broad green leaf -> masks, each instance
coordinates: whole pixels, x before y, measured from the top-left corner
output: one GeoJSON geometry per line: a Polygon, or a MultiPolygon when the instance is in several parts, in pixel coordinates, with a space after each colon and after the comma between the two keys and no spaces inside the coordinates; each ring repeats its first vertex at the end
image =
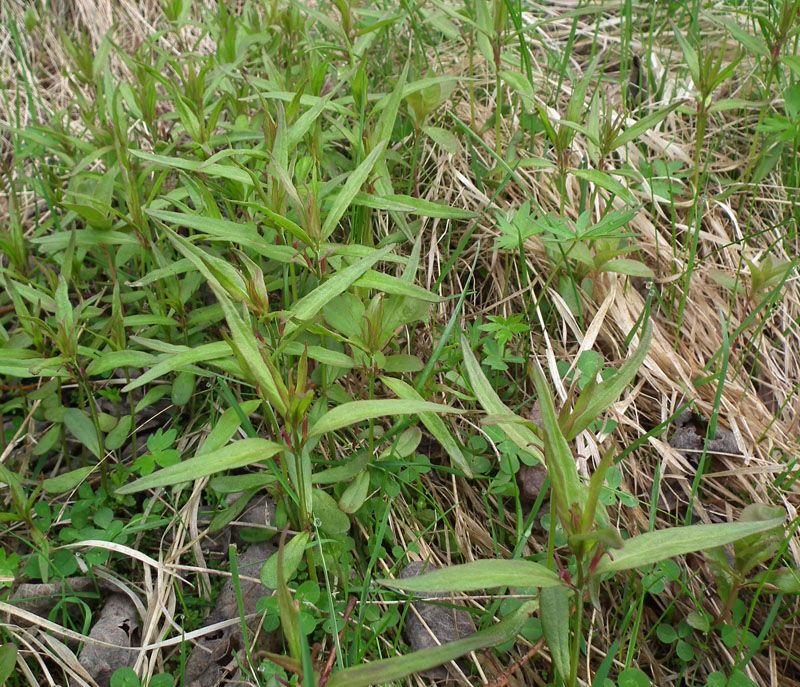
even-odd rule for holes
{"type": "Polygon", "coordinates": [[[133,426],[133,418],[129,413],[121,417],[115,427],[106,435],[105,442],[105,449],[112,451],[117,449],[122,446],[130,433],[133,426]]]}
{"type": "Polygon", "coordinates": [[[333,233],[342,217],[352,202],[353,198],[367,180],[375,164],[383,153],[387,140],[383,140],[377,144],[373,150],[349,176],[343,187],[334,199],[333,205],[329,211],[322,226],[320,239],[324,240],[333,233]]]}
{"type": "Polygon", "coordinates": [[[543,634],[547,642],[553,662],[562,680],[566,682],[570,673],[570,650],[569,646],[570,620],[570,600],[571,592],[567,587],[559,586],[541,589],[539,600],[539,611],[543,634]]]}
{"type": "Polygon", "coordinates": [[[96,428],[92,421],[85,412],[75,408],[69,408],[64,412],[63,419],[64,424],[73,436],[88,449],[96,458],[102,458],[102,453],[100,443],[96,428]]]}
{"type": "Polygon", "coordinates": [[[39,358],[31,358],[27,359],[5,360],[0,363],[0,375],[21,378],[39,377],[45,374],[49,377],[68,378],[72,377],[71,373],[62,367],[65,361],[60,358],[50,360],[39,358]],[[46,369],[49,367],[53,369],[46,369]]]}
{"type": "Polygon", "coordinates": [[[320,519],[320,529],[328,535],[344,535],[350,530],[350,522],[349,518],[339,507],[335,499],[325,492],[319,489],[313,489],[311,495],[313,517],[320,519]]]}
{"type": "Polygon", "coordinates": [[[370,481],[369,471],[364,471],[359,473],[342,494],[339,500],[339,507],[344,513],[352,514],[358,511],[366,500],[369,493],[370,481]]]}
{"type": "Polygon", "coordinates": [[[171,399],[173,404],[178,407],[182,407],[186,405],[194,392],[196,381],[196,375],[189,371],[186,370],[179,372],[172,384],[172,388],[171,399]]]}
{"type": "Polygon", "coordinates": [[[537,361],[533,361],[530,367],[541,411],[542,421],[542,428],[545,434],[545,462],[558,514],[564,528],[569,530],[575,503],[578,507],[577,512],[581,514],[586,504],[588,495],[586,487],[581,484],[575,460],[559,424],[550,389],[537,361]]]}
{"type": "Polygon", "coordinates": [[[527,77],[519,72],[507,70],[500,70],[500,77],[519,94],[524,98],[525,102],[529,104],[533,102],[534,91],[533,85],[527,77]]]}
{"type": "Polygon", "coordinates": [[[128,392],[181,368],[198,363],[230,356],[232,352],[229,344],[223,341],[202,345],[170,355],[156,364],[143,374],[124,387],[121,392],[128,392]]]}
{"type": "Polygon", "coordinates": [[[640,261],[631,259],[620,258],[608,261],[601,266],[599,272],[611,272],[621,274],[628,276],[640,277],[648,279],[654,279],[655,275],[652,270],[640,261]]]}
{"type": "Polygon", "coordinates": [[[314,472],[312,479],[312,484],[334,484],[351,480],[364,470],[369,463],[369,454],[365,451],[361,451],[353,458],[331,468],[314,472]]]}
{"type": "MultiPolygon", "coordinates": [[[[800,594],[800,573],[796,570],[786,567],[764,571],[751,578],[752,582],[759,585],[764,584],[774,586],[779,592],[789,594],[800,594]]],[[[768,592],[773,590],[765,587],[763,590],[768,592]]]]}
{"type": "MultiPolygon", "coordinates": [[[[755,567],[772,559],[784,540],[784,526],[778,526],[774,530],[744,537],[734,543],[734,556],[736,570],[743,576],[748,575],[755,567]]],[[[739,522],[761,521],[773,518],[783,518],[783,509],[778,506],[771,507],[761,504],[750,504],[743,509],[739,522]]]]}
{"type": "MultiPolygon", "coordinates": [[[[291,539],[283,548],[283,572],[287,582],[292,578],[298,567],[301,561],[307,545],[309,541],[309,532],[302,532],[291,539]]],[[[278,569],[279,557],[277,551],[267,559],[261,569],[260,578],[263,585],[269,589],[278,589],[278,569]]]]}
{"type": "Polygon", "coordinates": [[[383,368],[386,372],[395,373],[409,373],[421,371],[424,367],[424,363],[418,357],[406,354],[398,354],[385,357],[383,368]]]}
{"type": "MultiPolygon", "coordinates": [[[[201,455],[222,449],[233,437],[241,425],[241,419],[235,408],[228,408],[223,412],[199,449],[196,455],[201,455]]],[[[239,408],[242,414],[246,417],[255,411],[262,403],[257,399],[241,402],[239,408]]]]}
{"type": "Polygon", "coordinates": [[[53,494],[62,494],[72,490],[82,483],[87,476],[97,467],[95,466],[89,466],[76,469],[52,478],[45,479],[42,483],[42,487],[45,492],[53,494]]]}
{"type": "Polygon", "coordinates": [[[522,629],[531,613],[535,610],[536,602],[530,601],[522,605],[497,624],[464,638],[435,647],[414,652],[405,656],[397,657],[366,663],[333,673],[327,683],[327,687],[367,687],[371,685],[381,685],[396,681],[413,674],[441,665],[473,651],[497,645],[514,639],[522,629]]]}
{"type": "Polygon", "coordinates": [[[12,674],[16,665],[17,652],[18,653],[16,645],[12,643],[5,643],[0,649],[0,685],[3,685],[12,674]]]}
{"type": "Polygon", "coordinates": [[[784,517],[760,521],[728,523],[669,528],[636,536],[624,542],[622,548],[612,552],[612,557],[604,556],[596,568],[598,574],[621,571],[640,567],[661,561],[676,556],[704,549],[725,545],[747,536],[782,526],[784,517]]]}
{"type": "Polygon", "coordinates": [[[538,563],[518,559],[513,560],[480,560],[437,570],[411,578],[391,580],[385,579],[377,581],[382,585],[409,592],[428,593],[473,591],[497,587],[538,587],[543,588],[559,586],[563,584],[555,572],[538,563]]]}
{"type": "Polygon", "coordinates": [[[574,409],[563,424],[563,430],[565,437],[569,441],[575,438],[602,414],[610,405],[616,401],[633,378],[647,355],[653,334],[653,326],[648,324],[641,336],[638,348],[619,369],[614,375],[598,384],[589,384],[576,401],[574,409]]]}
{"type": "Polygon", "coordinates": [[[319,346],[309,345],[306,347],[297,342],[292,342],[285,347],[285,352],[291,355],[295,355],[300,356],[306,349],[309,358],[330,366],[349,369],[355,366],[355,361],[347,354],[319,346]]]}
{"type": "MultiPolygon", "coordinates": [[[[462,334],[461,341],[461,347],[467,374],[471,387],[483,409],[490,415],[514,415],[510,409],[502,402],[483,372],[469,345],[468,340],[462,334]]],[[[520,448],[544,463],[541,449],[544,442],[529,429],[520,423],[504,422],[497,424],[513,442],[520,448]]]]}
{"type": "Polygon", "coordinates": [[[308,437],[320,436],[329,432],[353,425],[363,421],[384,416],[392,416],[408,414],[419,414],[427,412],[450,413],[460,413],[464,411],[444,405],[423,401],[399,399],[379,399],[373,400],[354,401],[340,405],[326,412],[308,431],[308,437]]]}
{"type": "Polygon", "coordinates": [[[438,145],[447,152],[454,155],[458,153],[459,149],[459,145],[458,138],[450,131],[440,127],[430,126],[423,126],[422,131],[434,141],[438,145]]]}
{"type": "Polygon", "coordinates": [[[298,326],[296,322],[306,322],[310,320],[335,297],[342,293],[375,264],[392,250],[394,246],[387,246],[382,249],[375,250],[373,254],[339,271],[332,277],[320,285],[311,292],[293,304],[289,312],[291,317],[284,330],[285,335],[291,333],[298,326]]]}
{"type": "MultiPolygon", "coordinates": [[[[442,419],[434,413],[422,413],[419,417],[423,424],[446,451],[454,468],[461,470],[468,477],[472,477],[472,472],[467,461],[462,452],[459,444],[454,438],[442,419]]],[[[382,376],[381,380],[385,386],[402,399],[422,401],[423,397],[412,387],[400,379],[382,376]]]]}
{"type": "Polygon", "coordinates": [[[117,489],[117,494],[128,494],[158,487],[169,486],[198,479],[223,471],[244,467],[253,463],[266,460],[284,450],[285,447],[270,441],[258,438],[251,438],[238,441],[218,450],[207,452],[155,472],[117,489]]]}

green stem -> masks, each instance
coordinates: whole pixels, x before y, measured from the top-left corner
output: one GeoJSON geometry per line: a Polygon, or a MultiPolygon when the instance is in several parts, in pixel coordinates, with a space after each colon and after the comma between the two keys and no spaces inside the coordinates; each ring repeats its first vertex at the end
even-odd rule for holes
{"type": "Polygon", "coordinates": [[[412,190],[416,190],[417,174],[417,170],[419,151],[420,130],[420,126],[415,123],[414,136],[414,142],[412,152],[412,162],[407,191],[408,195],[412,195],[412,190]]]}
{"type": "Polygon", "coordinates": [[[580,650],[582,635],[582,627],[584,612],[584,578],[582,560],[578,557],[577,564],[576,606],[572,636],[572,640],[570,660],[570,675],[567,683],[568,687],[576,687],[577,683],[577,676],[580,657],[580,650]]]}
{"type": "Polygon", "coordinates": [[[500,61],[499,57],[500,49],[499,41],[495,48],[495,67],[497,102],[497,106],[495,116],[495,150],[498,157],[502,157],[501,152],[502,148],[501,141],[501,122],[502,116],[503,94],[500,73],[500,61]]]}

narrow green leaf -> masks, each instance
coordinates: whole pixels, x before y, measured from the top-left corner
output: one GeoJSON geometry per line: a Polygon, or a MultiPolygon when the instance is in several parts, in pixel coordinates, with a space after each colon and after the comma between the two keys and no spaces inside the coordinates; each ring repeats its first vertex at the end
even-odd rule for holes
{"type": "Polygon", "coordinates": [[[128,152],[138,158],[169,169],[176,169],[199,172],[208,176],[223,178],[239,182],[247,186],[252,186],[252,179],[245,171],[237,167],[215,163],[207,164],[203,161],[191,160],[166,156],[129,148],[128,152]]]}
{"type": "Polygon", "coordinates": [[[352,202],[353,198],[367,180],[375,164],[382,154],[388,139],[380,142],[353,172],[349,176],[343,187],[337,195],[329,212],[326,217],[321,230],[321,240],[324,240],[333,233],[342,217],[352,202]]]}
{"type": "Polygon", "coordinates": [[[542,416],[542,428],[545,434],[545,461],[558,514],[563,526],[569,530],[574,504],[578,504],[578,513],[581,513],[587,501],[587,491],[580,481],[575,459],[560,427],[549,387],[537,361],[533,361],[530,367],[542,416]]]}
{"type": "Polygon", "coordinates": [[[728,523],[669,528],[636,536],[624,542],[622,548],[612,552],[612,557],[604,556],[596,568],[598,574],[621,571],[640,567],[691,552],[728,544],[744,537],[778,527],[784,522],[784,517],[761,521],[728,523]]]}
{"type": "Polygon", "coordinates": [[[555,572],[538,563],[518,559],[513,560],[480,560],[437,570],[411,578],[391,580],[377,580],[382,585],[410,592],[427,593],[472,591],[497,587],[538,587],[543,588],[559,586],[563,584],[555,572]]]}
{"type": "Polygon", "coordinates": [[[369,270],[352,284],[357,287],[373,289],[381,291],[388,294],[420,299],[427,302],[436,303],[442,302],[446,299],[437,295],[421,287],[389,274],[383,273],[373,270],[369,270]]]}
{"type": "MultiPolygon", "coordinates": [[[[446,451],[454,468],[460,470],[468,477],[472,477],[472,472],[459,444],[454,438],[442,419],[434,413],[421,413],[419,416],[422,423],[446,451]]],[[[382,376],[381,380],[385,386],[402,399],[422,401],[423,397],[412,387],[400,379],[382,376]]]]}
{"type": "Polygon", "coordinates": [[[378,113],[380,104],[380,114],[370,139],[371,145],[375,148],[382,141],[390,139],[399,109],[402,100],[409,68],[409,64],[407,61],[391,93],[372,109],[372,115],[378,113]]]}
{"type": "Polygon", "coordinates": [[[644,117],[631,126],[622,131],[613,141],[609,147],[612,151],[630,142],[635,140],[641,135],[653,127],[665,118],[673,111],[682,104],[682,101],[678,101],[670,105],[644,117]]]}
{"type": "Polygon", "coordinates": [[[250,374],[256,382],[262,393],[281,416],[285,416],[287,412],[287,407],[284,401],[271,371],[262,357],[251,328],[238,313],[232,303],[222,291],[217,289],[212,282],[212,287],[221,306],[231,332],[232,342],[240,359],[241,364],[246,366],[245,372],[250,374]]]}
{"type": "Polygon", "coordinates": [[[636,199],[628,189],[620,182],[609,175],[598,170],[588,169],[571,169],[570,173],[575,176],[607,190],[626,201],[628,203],[632,205],[636,204],[636,199]]]}
{"type": "Polygon", "coordinates": [[[326,412],[308,431],[308,437],[318,436],[370,419],[374,419],[379,417],[409,414],[419,414],[427,412],[440,413],[460,413],[464,411],[444,405],[423,401],[403,399],[378,399],[372,400],[355,401],[342,404],[326,412]]]}
{"type": "Polygon", "coordinates": [[[394,246],[387,246],[379,250],[375,250],[373,254],[339,271],[332,277],[313,290],[313,291],[294,303],[290,310],[291,319],[286,325],[284,332],[286,334],[290,333],[297,328],[296,322],[306,322],[310,320],[332,300],[352,285],[356,280],[367,272],[372,266],[390,252],[394,246]]]}
{"type": "Polygon", "coordinates": [[[579,396],[572,412],[565,422],[563,428],[566,439],[570,441],[576,437],[601,415],[610,405],[616,401],[633,378],[646,357],[653,335],[653,326],[648,324],[641,336],[640,343],[637,349],[619,369],[615,374],[602,382],[589,388],[579,396]]]}
{"type": "Polygon", "coordinates": [[[670,22],[676,37],[683,53],[690,75],[695,86],[697,88],[700,83],[700,69],[698,57],[695,48],[689,42],[680,30],[674,23],[670,22]]]}
{"type": "Polygon", "coordinates": [[[146,209],[148,215],[163,222],[196,230],[209,235],[234,241],[245,239],[251,241],[262,240],[254,224],[242,222],[237,222],[211,217],[171,211],[146,209]]]}
{"type": "MultiPolygon", "coordinates": [[[[470,347],[467,339],[462,334],[461,341],[461,348],[468,379],[473,391],[482,407],[488,414],[500,416],[505,415],[510,416],[514,414],[501,400],[484,374],[470,347]]],[[[514,422],[503,422],[497,424],[513,442],[520,448],[543,462],[543,456],[540,450],[544,442],[529,429],[522,424],[514,422]]]]}
{"type": "Polygon", "coordinates": [[[306,347],[297,342],[292,342],[285,347],[284,351],[289,354],[300,356],[306,349],[309,358],[330,366],[349,369],[355,366],[355,361],[347,354],[319,346],[309,345],[306,347]]]}
{"type": "MultiPolygon", "coordinates": [[[[198,450],[197,455],[201,455],[222,449],[233,437],[241,425],[241,418],[236,408],[228,408],[222,414],[198,450]]],[[[239,408],[242,414],[246,417],[253,413],[261,404],[261,400],[255,399],[240,403],[239,408]]]]}
{"type": "Polygon", "coordinates": [[[223,341],[206,344],[174,354],[169,355],[124,387],[121,392],[128,392],[181,368],[201,362],[205,362],[229,356],[233,353],[229,344],[223,341]]]}
{"type": "Polygon", "coordinates": [[[96,466],[89,466],[76,469],[66,473],[61,474],[56,477],[46,479],[42,482],[42,486],[45,492],[52,494],[62,494],[72,490],[82,483],[87,476],[94,470],[96,466]]]}
{"type": "Polygon", "coordinates": [[[540,616],[543,634],[547,642],[553,662],[562,680],[566,682],[570,673],[570,649],[569,645],[570,601],[571,591],[564,586],[548,588],[543,588],[540,593],[539,602],[540,616]]]}
{"type": "Polygon", "coordinates": [[[422,216],[446,219],[463,220],[473,219],[477,216],[474,212],[403,194],[382,195],[382,199],[396,202],[404,205],[409,211],[422,216]]]}
{"type": "Polygon", "coordinates": [[[115,490],[119,494],[128,494],[158,487],[169,486],[194,480],[220,472],[239,468],[268,459],[285,449],[285,447],[264,439],[251,438],[238,441],[218,450],[206,452],[138,479],[115,490]]]}
{"type": "Polygon", "coordinates": [[[143,351],[127,350],[116,351],[108,352],[93,360],[87,366],[86,371],[90,376],[100,375],[120,367],[129,367],[138,368],[155,365],[158,359],[152,354],[143,351]]]}
{"type": "Polygon", "coordinates": [[[266,587],[274,584],[271,588],[276,589],[281,620],[281,626],[292,659],[301,660],[301,650],[299,620],[299,609],[295,604],[286,581],[291,578],[298,566],[308,539],[308,533],[303,532],[291,540],[288,545],[285,544],[286,532],[281,535],[278,551],[269,558],[262,569],[261,578],[266,587]],[[273,578],[271,560],[275,560],[275,573],[273,578]],[[263,573],[266,568],[268,574],[263,573]]]}
{"type": "Polygon", "coordinates": [[[473,651],[497,645],[514,639],[522,629],[531,613],[535,611],[536,603],[531,601],[524,604],[497,624],[461,639],[435,647],[414,652],[409,655],[380,660],[355,666],[332,674],[327,683],[327,687],[367,687],[371,685],[381,685],[399,680],[407,676],[441,665],[473,651]]]}
{"type": "Polygon", "coordinates": [[[95,427],[92,421],[86,413],[76,408],[69,408],[64,412],[63,419],[64,424],[73,436],[88,449],[96,458],[101,458],[102,455],[99,438],[95,427]]]}

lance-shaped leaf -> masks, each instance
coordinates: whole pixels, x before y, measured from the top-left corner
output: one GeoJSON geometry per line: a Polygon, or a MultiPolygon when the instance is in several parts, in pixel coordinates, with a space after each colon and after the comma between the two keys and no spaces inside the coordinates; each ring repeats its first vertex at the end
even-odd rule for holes
{"type": "MultiPolygon", "coordinates": [[[[462,334],[461,341],[461,348],[468,379],[473,390],[480,404],[489,415],[498,416],[511,416],[515,414],[503,403],[484,374],[470,347],[467,339],[462,334]]],[[[542,461],[543,458],[540,448],[543,444],[542,440],[527,427],[517,422],[498,422],[497,424],[518,447],[542,461]]]]}
{"type": "Polygon", "coordinates": [[[355,424],[359,422],[384,416],[411,414],[419,414],[427,412],[452,413],[460,413],[464,411],[444,405],[423,401],[407,399],[384,399],[374,400],[355,401],[342,404],[326,412],[308,431],[308,437],[319,436],[332,431],[355,424]]]}
{"type": "Polygon", "coordinates": [[[515,638],[525,624],[530,614],[535,610],[536,602],[526,602],[499,623],[462,639],[412,653],[408,655],[381,660],[349,668],[332,674],[327,683],[327,687],[367,687],[371,685],[380,685],[398,680],[410,675],[441,665],[473,651],[497,645],[515,638]]]}
{"type": "Polygon", "coordinates": [[[580,481],[575,460],[559,425],[552,396],[543,373],[536,361],[529,367],[534,382],[541,411],[542,425],[545,435],[545,462],[559,518],[569,534],[573,533],[571,529],[573,504],[579,504],[578,514],[582,512],[588,500],[588,493],[586,488],[580,481]]]}
{"type": "MultiPolygon", "coordinates": [[[[168,355],[165,359],[159,361],[146,372],[125,386],[122,391],[127,392],[140,387],[171,372],[196,363],[228,357],[232,354],[231,347],[225,342],[215,342],[195,347],[178,353],[168,355]]],[[[129,353],[138,353],[145,365],[153,362],[146,362],[145,355],[152,361],[153,355],[130,351],[129,353]]]]}
{"type": "Polygon", "coordinates": [[[377,580],[380,584],[405,591],[427,593],[472,591],[496,587],[538,587],[543,588],[559,586],[563,584],[556,572],[533,561],[516,560],[481,560],[440,569],[412,578],[392,580],[377,580]]]}
{"type": "Polygon", "coordinates": [[[372,151],[350,175],[344,185],[335,198],[332,206],[326,217],[321,230],[321,239],[324,240],[332,234],[347,209],[351,204],[355,196],[366,181],[377,161],[383,153],[387,140],[383,140],[376,145],[372,151]]]}
{"type": "Polygon", "coordinates": [[[570,599],[571,591],[565,587],[543,588],[540,594],[540,618],[542,625],[543,634],[550,650],[551,658],[565,684],[570,673],[569,631],[570,618],[570,599]]]}
{"type": "Polygon", "coordinates": [[[194,480],[226,470],[239,468],[270,458],[286,448],[280,444],[259,438],[251,438],[238,441],[221,449],[207,452],[155,472],[117,489],[116,494],[128,494],[158,487],[168,486],[194,480]]]}
{"type": "MultiPolygon", "coordinates": [[[[462,471],[468,477],[472,477],[472,471],[459,445],[441,418],[434,413],[426,413],[419,414],[421,422],[447,452],[454,467],[462,471]]],[[[382,376],[381,380],[391,391],[401,398],[422,401],[423,397],[412,387],[400,379],[382,376]]]]}
{"type": "Polygon", "coordinates": [[[643,534],[625,541],[622,547],[612,552],[612,557],[604,556],[596,568],[596,573],[616,572],[640,567],[661,561],[676,556],[704,549],[725,545],[751,535],[778,527],[785,521],[782,515],[781,517],[758,521],[751,521],[670,528],[643,534]]]}
{"type": "Polygon", "coordinates": [[[298,327],[298,322],[307,322],[319,313],[329,302],[342,293],[367,272],[378,261],[391,252],[393,246],[387,246],[374,252],[370,255],[343,269],[293,304],[289,312],[290,320],[283,331],[286,336],[298,327]]]}
{"type": "Polygon", "coordinates": [[[639,347],[612,376],[598,384],[593,379],[589,382],[575,403],[574,409],[562,424],[562,428],[566,439],[570,441],[583,431],[603,413],[610,405],[616,401],[633,378],[646,357],[653,334],[652,326],[648,324],[641,337],[639,347]]]}

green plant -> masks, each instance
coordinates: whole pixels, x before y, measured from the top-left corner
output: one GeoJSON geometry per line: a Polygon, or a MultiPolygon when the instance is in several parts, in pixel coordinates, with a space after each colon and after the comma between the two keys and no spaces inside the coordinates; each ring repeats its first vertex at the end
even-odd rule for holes
{"type": "MultiPolygon", "coordinates": [[[[423,575],[411,581],[383,580],[384,585],[407,591],[468,591],[490,587],[540,587],[538,606],[543,629],[560,682],[571,686],[577,684],[580,649],[584,628],[584,606],[586,595],[594,597],[599,581],[609,575],[651,564],[685,553],[755,536],[761,532],[782,528],[783,516],[781,510],[762,507],[756,518],[745,517],[738,523],[678,528],[645,533],[625,539],[610,523],[599,498],[613,455],[609,450],[586,485],[578,473],[567,441],[596,420],[616,398],[638,369],[649,345],[651,330],[646,327],[637,350],[615,375],[599,383],[593,378],[575,400],[573,408],[566,408],[557,416],[544,376],[534,364],[531,369],[542,411],[542,428],[506,412],[497,415],[502,406],[486,388],[482,373],[465,341],[461,343],[468,374],[480,402],[490,414],[486,421],[502,426],[521,448],[530,451],[532,446],[543,445],[543,458],[550,477],[553,506],[566,537],[570,557],[562,562],[562,554],[555,551],[552,521],[547,566],[531,561],[483,561],[465,564],[423,575]]],[[[530,602],[517,610],[522,617],[534,611],[536,602],[530,602]]],[[[373,684],[379,681],[374,677],[354,684],[373,684]]],[[[357,669],[350,669],[354,680],[357,669]]]]}
{"type": "Polygon", "coordinates": [[[497,225],[503,234],[495,240],[495,247],[506,250],[522,250],[524,241],[537,236],[541,241],[554,268],[548,280],[555,280],[560,294],[577,315],[583,312],[578,286],[591,294],[593,281],[599,273],[608,272],[653,279],[655,274],[641,261],[624,257],[638,250],[633,242],[635,235],[622,229],[636,214],[635,210],[613,210],[604,215],[598,222],[592,223],[592,210],[584,210],[574,223],[564,218],[550,214],[541,214],[537,217],[532,213],[530,201],[526,201],[521,207],[504,215],[498,214],[497,225]]]}

